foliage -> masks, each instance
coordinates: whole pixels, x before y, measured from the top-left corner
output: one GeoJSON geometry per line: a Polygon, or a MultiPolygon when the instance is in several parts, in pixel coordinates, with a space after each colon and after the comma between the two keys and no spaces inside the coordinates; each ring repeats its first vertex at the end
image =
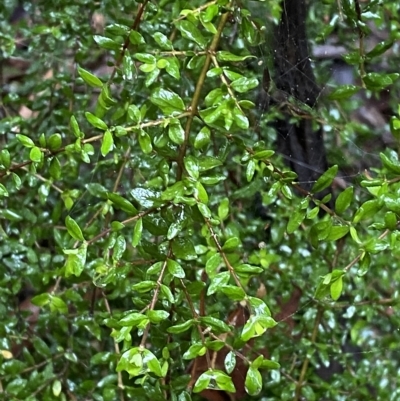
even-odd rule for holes
{"type": "MultiPolygon", "coordinates": [[[[1,329],[0,393],[8,400],[164,400],[198,400],[206,389],[243,393],[245,398],[280,400],[361,399],[374,392],[377,399],[397,399],[399,320],[391,308],[397,304],[400,198],[398,149],[400,128],[400,108],[389,122],[396,146],[379,154],[380,162],[338,191],[331,210],[328,196],[321,201],[314,195],[331,186],[341,169],[336,164],[320,177],[308,194],[274,151],[272,121],[283,116],[273,107],[261,115],[255,106],[263,66],[270,63],[266,36],[280,19],[280,2],[174,1],[151,2],[109,1],[61,1],[23,4],[30,16],[13,24],[7,23],[16,4],[8,0],[0,8],[3,15],[1,41],[3,79],[0,168],[1,223],[0,312],[5,318],[1,329]],[[329,382],[320,378],[333,361],[340,363],[340,370],[329,382]],[[33,288],[35,296],[19,304],[18,295],[26,288],[33,288]],[[88,17],[106,26],[89,26],[88,17]],[[20,74],[15,73],[18,59],[24,67],[20,74]]],[[[319,110],[303,108],[306,117],[324,125],[332,158],[342,160],[337,143],[355,143],[358,135],[373,136],[369,127],[349,117],[367,97],[379,97],[387,86],[396,94],[398,73],[389,69],[396,60],[398,23],[391,18],[398,11],[395,2],[360,4],[346,0],[332,1],[310,4],[309,32],[316,32],[314,46],[330,37],[336,29],[340,41],[350,35],[357,42],[347,43],[346,62],[355,66],[361,83],[331,87],[319,110]],[[387,39],[366,52],[365,41],[371,33],[370,20],[387,33],[387,39]],[[387,72],[381,70],[389,52],[387,72]],[[364,99],[351,96],[365,91],[364,99]]],[[[348,147],[341,148],[350,165],[354,157],[348,147]]],[[[305,118],[293,111],[293,120],[305,118]]]]}

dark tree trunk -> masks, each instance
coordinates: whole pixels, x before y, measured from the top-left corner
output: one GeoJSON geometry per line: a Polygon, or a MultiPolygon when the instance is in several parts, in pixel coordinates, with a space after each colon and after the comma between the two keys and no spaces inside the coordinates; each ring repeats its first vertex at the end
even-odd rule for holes
{"type": "MultiPolygon", "coordinates": [[[[307,9],[305,0],[282,0],[282,15],[281,20],[274,33],[274,81],[278,92],[283,93],[288,97],[305,104],[313,109],[316,105],[320,91],[315,80],[309,56],[306,32],[306,21],[307,9]]],[[[311,118],[304,118],[298,117],[297,122],[293,123],[289,122],[294,113],[286,106],[286,118],[276,122],[278,150],[285,156],[291,167],[298,175],[298,179],[304,189],[310,190],[314,181],[327,169],[327,162],[323,139],[323,134],[321,125],[316,128],[315,121],[311,118]]]]}

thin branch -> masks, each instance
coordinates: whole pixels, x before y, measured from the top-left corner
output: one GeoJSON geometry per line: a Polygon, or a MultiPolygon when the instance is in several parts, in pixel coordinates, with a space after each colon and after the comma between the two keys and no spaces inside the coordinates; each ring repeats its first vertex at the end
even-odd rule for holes
{"type": "MultiPolygon", "coordinates": [[[[124,386],[122,376],[122,372],[119,371],[117,374],[118,380],[118,386],[120,393],[120,401],[124,401],[124,392],[123,394],[124,386]]],[[[109,313],[110,317],[112,317],[112,311],[109,304],[108,300],[104,292],[102,291],[101,291],[107,312],[109,313]]],[[[118,342],[113,337],[114,347],[115,352],[119,357],[120,353],[120,350],[118,342]]]]}
{"type": "MultiPolygon", "coordinates": [[[[167,267],[168,258],[172,255],[170,250],[163,264],[159,275],[151,302],[148,309],[150,310],[154,310],[158,297],[165,271],[167,267]]],[[[145,348],[147,339],[151,325],[150,321],[146,326],[144,330],[141,342],[139,346],[140,350],[145,348]]]]}
{"type": "MultiPolygon", "coordinates": [[[[306,356],[302,366],[299,379],[297,383],[296,384],[295,396],[294,401],[299,401],[301,398],[301,391],[304,383],[308,368],[310,360],[310,356],[306,356]]],[[[322,318],[324,312],[322,308],[319,308],[317,314],[314,324],[314,326],[311,338],[311,343],[313,344],[316,342],[318,333],[318,328],[322,318]]]]}
{"type": "Polygon", "coordinates": [[[201,95],[201,91],[205,81],[206,77],[211,61],[212,57],[215,53],[218,47],[219,42],[222,34],[223,29],[228,19],[230,13],[228,12],[223,14],[221,18],[216,32],[209,48],[207,54],[203,67],[197,82],[195,90],[190,107],[190,114],[187,121],[185,129],[185,138],[183,143],[180,148],[178,158],[178,169],[177,180],[180,181],[181,180],[184,168],[183,165],[183,160],[185,156],[188,143],[193,120],[196,114],[201,95]]]}

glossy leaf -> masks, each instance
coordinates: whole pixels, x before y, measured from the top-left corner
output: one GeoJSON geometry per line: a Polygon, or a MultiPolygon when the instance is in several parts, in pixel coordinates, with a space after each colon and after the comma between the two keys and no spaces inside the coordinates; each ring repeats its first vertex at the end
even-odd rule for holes
{"type": "Polygon", "coordinates": [[[185,277],[185,273],[179,263],[171,259],[168,259],[167,264],[167,268],[169,273],[174,276],[178,278],[183,278],[185,277]]]}
{"type": "Polygon", "coordinates": [[[249,395],[254,396],[258,395],[261,391],[262,387],[262,378],[260,373],[259,370],[252,367],[249,367],[249,368],[246,374],[245,383],[245,387],[246,391],[249,395]]]}
{"type": "Polygon", "coordinates": [[[68,231],[68,232],[71,236],[73,238],[80,241],[84,241],[84,238],[81,230],[79,226],[74,219],[73,219],[69,216],[67,216],[65,220],[66,227],[68,231]]]}
{"type": "Polygon", "coordinates": [[[323,190],[331,185],[336,175],[338,170],[338,166],[336,165],[331,167],[324,173],[324,174],[319,177],[317,181],[313,186],[311,190],[312,193],[317,193],[323,190]]]}
{"type": "Polygon", "coordinates": [[[72,275],[79,277],[84,269],[86,261],[87,253],[87,246],[85,242],[78,248],[66,250],[65,248],[64,253],[67,257],[65,268],[65,277],[68,277],[72,275]]]}
{"type": "Polygon", "coordinates": [[[349,187],[344,190],[344,191],[340,193],[336,200],[335,205],[335,209],[337,214],[341,214],[350,206],[353,199],[354,188],[353,187],[349,187]]]}
{"type": "Polygon", "coordinates": [[[157,88],[159,89],[154,90],[150,97],[150,101],[161,109],[163,113],[167,115],[171,115],[175,112],[180,112],[184,111],[184,104],[182,99],[175,93],[169,90],[161,88],[157,88]]]}
{"type": "Polygon", "coordinates": [[[29,156],[30,160],[34,162],[41,162],[42,158],[42,154],[41,149],[35,146],[31,148],[29,156]]]}
{"type": "Polygon", "coordinates": [[[199,29],[192,22],[187,20],[183,20],[176,24],[177,27],[180,31],[183,37],[192,41],[199,45],[202,48],[206,47],[207,41],[204,37],[199,29]]]}
{"type": "Polygon", "coordinates": [[[107,130],[108,128],[106,123],[96,116],[89,112],[85,112],[85,114],[86,118],[91,125],[101,130],[107,130]]]}
{"type": "Polygon", "coordinates": [[[105,156],[113,149],[114,145],[114,141],[112,133],[107,129],[104,134],[101,147],[101,152],[103,156],[105,156]]]}
{"type": "Polygon", "coordinates": [[[103,84],[101,80],[93,74],[86,70],[80,67],[78,67],[78,72],[81,77],[85,82],[86,83],[91,86],[94,87],[102,88],[103,86],[103,84]]]}
{"type": "Polygon", "coordinates": [[[287,230],[288,234],[291,234],[295,232],[303,221],[306,215],[307,211],[306,209],[297,208],[290,216],[289,221],[287,226],[287,230]]]}
{"type": "Polygon", "coordinates": [[[138,219],[135,225],[134,230],[132,241],[131,243],[133,247],[136,247],[139,243],[142,235],[143,227],[143,221],[140,217],[140,219],[138,219]]]}
{"type": "Polygon", "coordinates": [[[354,95],[358,92],[359,92],[361,88],[357,86],[353,85],[341,85],[329,94],[329,98],[332,100],[336,100],[345,99],[350,97],[354,95]]]}

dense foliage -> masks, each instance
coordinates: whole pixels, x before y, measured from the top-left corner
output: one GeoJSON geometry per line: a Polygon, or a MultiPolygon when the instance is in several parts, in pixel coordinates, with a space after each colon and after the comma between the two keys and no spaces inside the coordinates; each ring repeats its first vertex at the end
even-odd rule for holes
{"type": "Polygon", "coordinates": [[[398,399],[400,320],[394,307],[398,304],[400,186],[398,84],[399,42],[398,6],[395,1],[310,1],[307,25],[312,49],[327,45],[339,49],[354,81],[341,83],[331,77],[332,57],[312,59],[322,89],[319,107],[314,109],[288,98],[293,122],[306,118],[324,126],[327,151],[333,166],[314,183],[310,192],[305,191],[274,148],[275,132],[271,122],[284,117],[278,105],[261,111],[257,108],[264,66],[272,66],[271,33],[284,11],[279,1],[112,1],[37,1],[21,3],[25,12],[9,0],[0,5],[1,94],[0,125],[0,300],[0,396],[7,400],[198,400],[202,397],[215,401],[226,399],[301,400],[398,399]],[[367,115],[377,112],[383,121],[379,126],[356,113],[365,108],[367,115]],[[314,194],[332,186],[334,194],[319,200],[314,194]],[[379,143],[383,135],[389,136],[389,150],[379,143]]]}

